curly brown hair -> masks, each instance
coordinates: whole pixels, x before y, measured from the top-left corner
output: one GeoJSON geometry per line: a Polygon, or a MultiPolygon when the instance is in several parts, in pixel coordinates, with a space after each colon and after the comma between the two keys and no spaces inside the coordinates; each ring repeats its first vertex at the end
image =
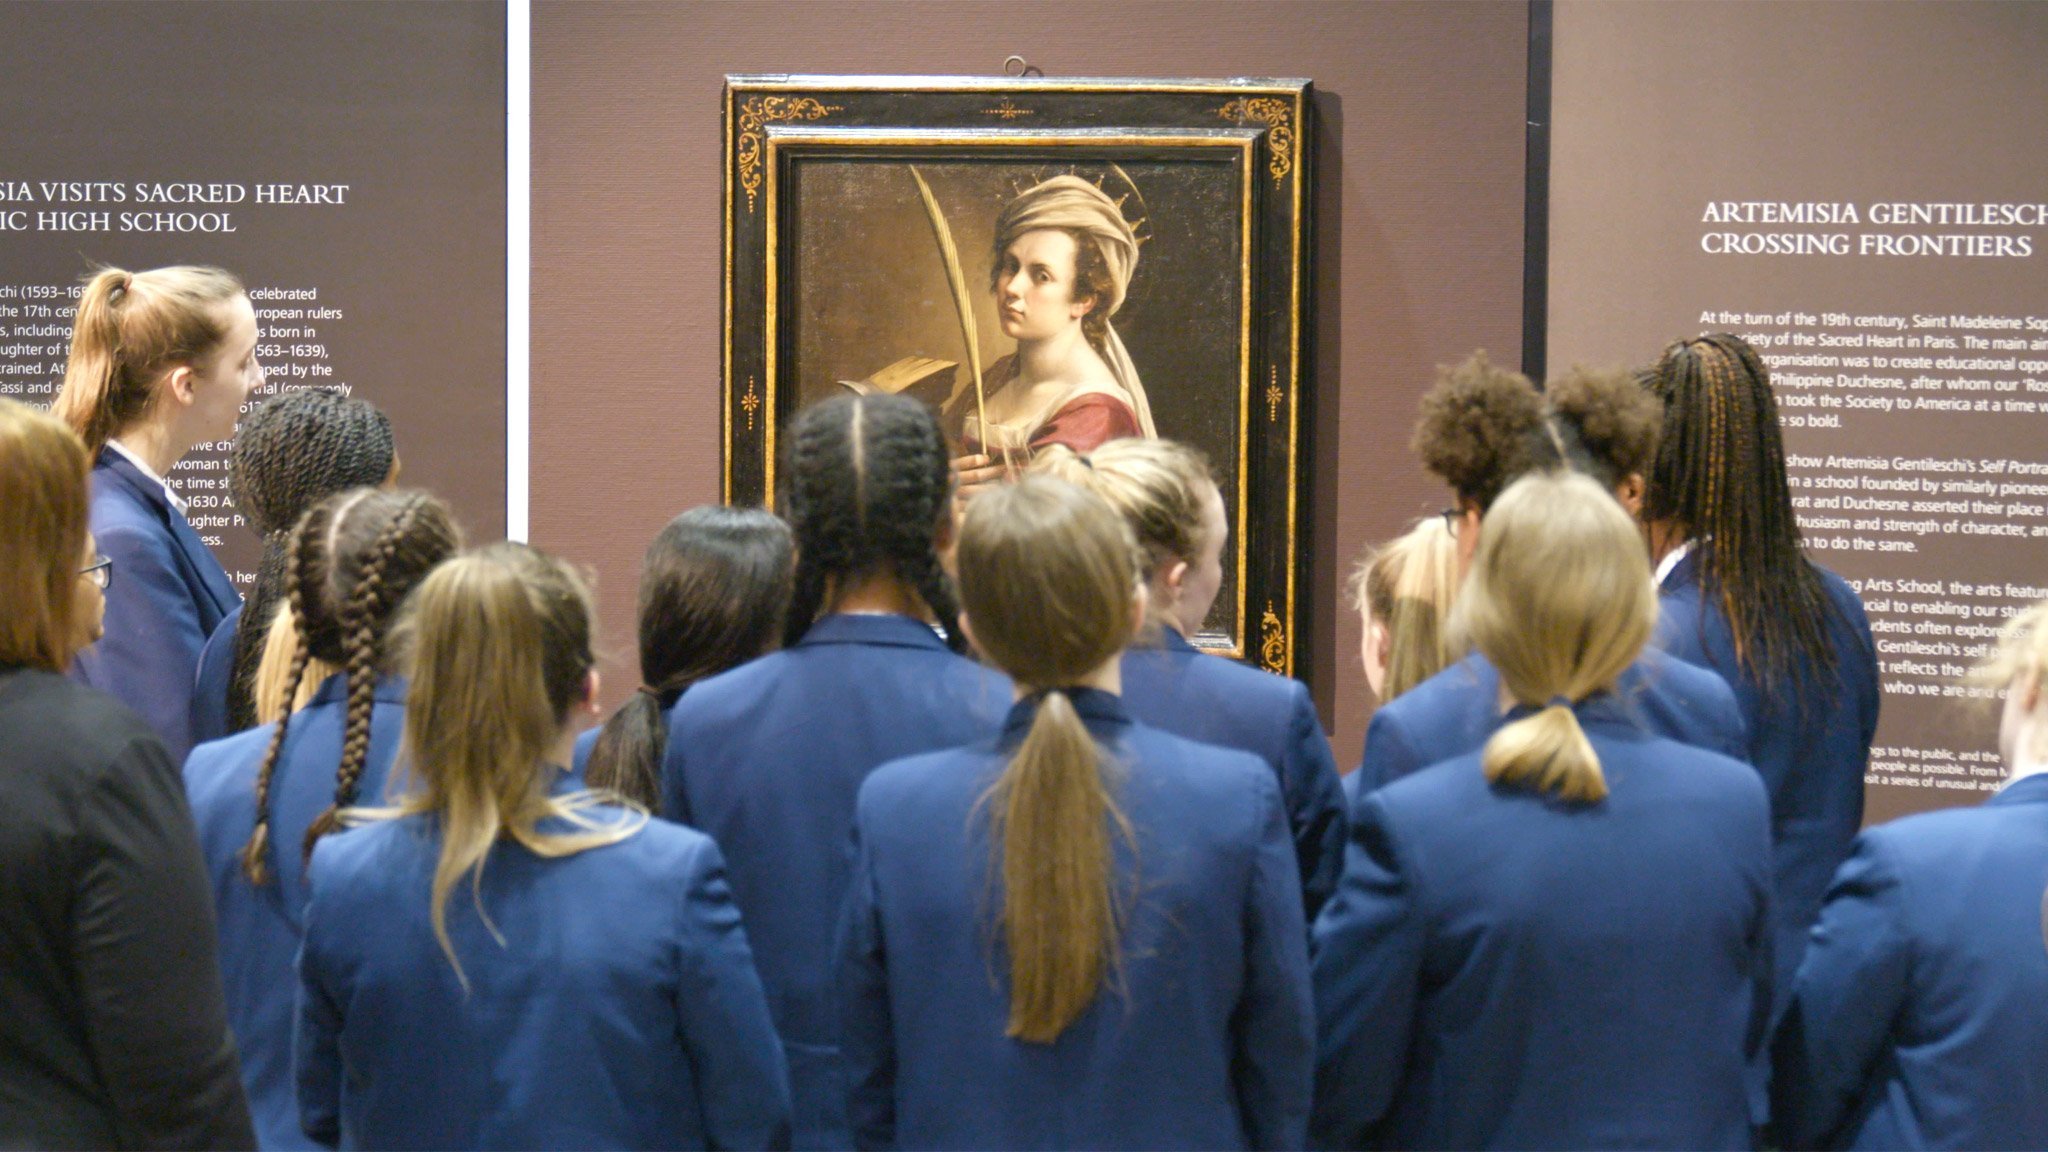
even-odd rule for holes
{"type": "Polygon", "coordinates": [[[1570,463],[1612,491],[1630,475],[1647,476],[1654,461],[1663,422],[1663,405],[1636,374],[1619,371],[1598,372],[1575,365],[1566,375],[1549,383],[1544,392],[1552,426],[1570,463]]]}
{"type": "Polygon", "coordinates": [[[1483,512],[1517,476],[1558,463],[1557,449],[1545,427],[1544,400],[1526,376],[1493,366],[1481,350],[1454,367],[1440,369],[1436,384],[1423,397],[1412,445],[1426,468],[1450,485],[1461,500],[1475,503],[1483,512]]]}

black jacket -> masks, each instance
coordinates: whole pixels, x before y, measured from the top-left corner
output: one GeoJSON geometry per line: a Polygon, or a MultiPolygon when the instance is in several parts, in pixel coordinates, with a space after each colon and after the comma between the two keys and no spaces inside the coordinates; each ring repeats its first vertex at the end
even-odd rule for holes
{"type": "Polygon", "coordinates": [[[108,696],[44,672],[0,667],[0,1147],[253,1148],[253,1135],[223,1006],[209,889],[180,777],[160,741],[134,713],[108,696]]]}

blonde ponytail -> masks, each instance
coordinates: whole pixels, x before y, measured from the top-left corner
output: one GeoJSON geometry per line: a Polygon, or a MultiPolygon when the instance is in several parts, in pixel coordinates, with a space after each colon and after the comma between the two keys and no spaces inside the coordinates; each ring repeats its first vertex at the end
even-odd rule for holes
{"type": "Polygon", "coordinates": [[[645,825],[646,815],[635,808],[626,821],[597,819],[587,812],[608,797],[587,791],[556,797],[546,759],[592,665],[589,593],[569,566],[528,546],[504,542],[448,561],[428,576],[413,595],[410,682],[403,742],[405,758],[421,787],[403,801],[397,813],[437,816],[442,842],[431,886],[430,915],[436,938],[466,988],[467,981],[447,926],[447,906],[455,884],[467,877],[483,923],[496,934],[481,903],[481,870],[494,844],[507,837],[542,858],[565,856],[625,840],[645,825]],[[541,823],[558,819],[576,830],[567,833],[541,832],[541,823]]]}
{"type": "Polygon", "coordinates": [[[1021,685],[1041,694],[1030,729],[981,803],[990,820],[991,868],[1002,876],[1000,932],[1009,957],[1010,1011],[1006,1035],[1032,1043],[1050,1044],[1084,1013],[1119,966],[1121,926],[1130,895],[1117,883],[1117,840],[1134,849],[1134,832],[1116,802],[1117,766],[1092,737],[1065,690],[1116,657],[1130,636],[1138,576],[1136,548],[1121,518],[1097,496],[1048,477],[1034,476],[979,496],[968,509],[957,549],[961,598],[977,644],[1021,685]]]}
{"type": "Polygon", "coordinates": [[[239,279],[217,267],[175,266],[137,273],[109,267],[90,276],[77,305],[65,378],[51,410],[76,432],[94,457],[110,440],[146,417],[154,401],[156,381],[168,367],[201,361],[226,336],[226,322],[218,307],[245,292],[239,279]]]}
{"type": "Polygon", "coordinates": [[[1508,694],[1519,704],[1539,710],[1496,731],[1482,752],[1482,767],[1491,782],[1541,791],[1571,802],[1590,804],[1605,799],[1608,789],[1599,760],[1573,709],[1589,696],[1608,690],[1639,655],[1654,626],[1658,602],[1637,527],[1610,495],[1585,476],[1562,473],[1529,475],[1508,488],[1486,512],[1469,582],[1458,598],[1454,624],[1494,665],[1508,694]]]}

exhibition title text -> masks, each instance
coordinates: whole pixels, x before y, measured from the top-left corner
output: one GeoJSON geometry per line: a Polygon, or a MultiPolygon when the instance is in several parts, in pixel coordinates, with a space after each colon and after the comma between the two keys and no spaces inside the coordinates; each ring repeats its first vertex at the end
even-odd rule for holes
{"type": "Polygon", "coordinates": [[[0,181],[0,232],[187,232],[232,233],[239,230],[232,206],[347,205],[349,184],[68,181],[0,181]]]}
{"type": "Polygon", "coordinates": [[[2028,258],[2034,254],[2034,238],[2024,230],[2048,228],[2048,203],[1872,202],[1861,205],[1845,202],[1712,201],[1706,203],[1700,222],[1724,227],[1701,234],[1701,250],[1714,255],[1807,255],[1924,257],[1931,256],[2028,258]],[[1733,230],[1729,225],[1771,225],[1787,230],[1733,230]],[[1857,231],[1831,230],[1853,224],[1857,231]]]}

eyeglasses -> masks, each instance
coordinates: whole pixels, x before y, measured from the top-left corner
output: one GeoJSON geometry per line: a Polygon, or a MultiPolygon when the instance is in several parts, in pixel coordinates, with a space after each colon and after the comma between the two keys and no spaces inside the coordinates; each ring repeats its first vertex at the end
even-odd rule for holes
{"type": "Polygon", "coordinates": [[[96,557],[92,564],[80,570],[80,575],[90,581],[103,591],[110,588],[113,574],[113,560],[102,555],[96,557]]]}

